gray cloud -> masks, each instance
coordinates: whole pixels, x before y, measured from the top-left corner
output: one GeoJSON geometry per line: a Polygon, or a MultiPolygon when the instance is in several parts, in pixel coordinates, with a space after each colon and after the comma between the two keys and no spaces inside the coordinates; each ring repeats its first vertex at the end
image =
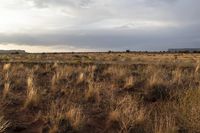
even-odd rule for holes
{"type": "Polygon", "coordinates": [[[29,35],[25,34],[9,35],[0,35],[0,42],[7,43],[13,43],[31,45],[29,46],[35,45],[54,46],[56,45],[62,47],[66,45],[75,47],[80,48],[94,49],[105,50],[111,49],[116,50],[123,50],[127,49],[136,50],[165,50],[169,48],[190,47],[199,47],[200,43],[200,34],[199,36],[200,29],[195,26],[189,26],[189,27],[170,29],[161,29],[149,31],[147,30],[124,30],[126,29],[121,30],[115,29],[109,30],[77,31],[71,34],[70,33],[48,34],[39,34],[33,35],[29,34],[29,35]]]}
{"type": "Polygon", "coordinates": [[[36,7],[43,8],[48,8],[50,6],[64,6],[71,7],[69,6],[76,7],[84,7],[89,5],[90,2],[91,4],[91,0],[28,0],[31,1],[35,4],[36,7]]]}
{"type": "MultiPolygon", "coordinates": [[[[27,33],[22,33],[8,34],[0,33],[0,43],[10,43],[31,45],[58,46],[62,47],[66,45],[73,46],[79,48],[86,48],[106,50],[111,49],[120,50],[124,49],[141,50],[161,50],[178,47],[200,47],[200,19],[199,14],[200,10],[199,6],[200,2],[199,0],[129,0],[53,0],[28,0],[34,3],[33,7],[36,11],[45,8],[45,9],[54,10],[56,9],[67,14],[69,9],[73,17],[69,19],[67,15],[56,19],[59,23],[56,25],[54,21],[51,20],[45,23],[48,27],[51,24],[55,25],[54,30],[52,30],[41,33],[39,32],[46,26],[30,29],[34,31],[39,31],[36,33],[29,32],[27,33]],[[55,28],[57,26],[64,28],[55,28]]],[[[52,17],[54,15],[48,14],[52,17]]]]}

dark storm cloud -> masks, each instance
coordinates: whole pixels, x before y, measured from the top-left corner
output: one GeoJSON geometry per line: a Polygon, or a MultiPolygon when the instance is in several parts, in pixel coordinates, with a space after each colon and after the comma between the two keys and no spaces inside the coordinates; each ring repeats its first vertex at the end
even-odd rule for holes
{"type": "Polygon", "coordinates": [[[14,35],[9,36],[1,35],[0,42],[7,43],[13,43],[30,45],[41,45],[54,46],[56,45],[61,47],[66,45],[73,46],[78,48],[97,49],[106,50],[110,49],[117,50],[123,50],[127,49],[136,50],[165,50],[169,48],[192,47],[200,47],[200,28],[195,26],[190,26],[188,27],[182,28],[168,29],[148,31],[142,30],[106,30],[84,31],[78,31],[72,34],[62,33],[58,34],[32,35],[26,35],[22,34],[14,35]]]}
{"type": "Polygon", "coordinates": [[[52,24],[54,30],[41,32],[45,25],[31,30],[39,32],[33,33],[32,32],[26,33],[22,33],[8,34],[0,33],[0,44],[7,43],[21,44],[41,46],[41,45],[48,46],[58,46],[62,47],[67,45],[79,48],[97,49],[110,50],[108,49],[121,50],[127,49],[138,50],[165,50],[169,48],[200,47],[200,18],[199,14],[200,10],[199,6],[200,2],[199,0],[116,0],[44,0],[28,0],[34,2],[34,10],[43,10],[43,8],[50,10],[60,9],[63,12],[70,8],[70,18],[68,18],[69,14],[60,18],[56,18],[59,23],[56,25],[52,19],[46,23],[46,27],[49,28],[48,26],[52,24]],[[56,26],[65,28],[56,28],[56,26]]]}

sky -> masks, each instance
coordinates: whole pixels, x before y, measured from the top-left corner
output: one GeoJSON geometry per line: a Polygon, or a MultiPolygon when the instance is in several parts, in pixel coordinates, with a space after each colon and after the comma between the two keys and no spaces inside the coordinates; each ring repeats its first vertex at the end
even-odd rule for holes
{"type": "Polygon", "coordinates": [[[80,51],[84,52],[89,51],[128,50],[126,49],[144,51],[148,50],[153,51],[167,50],[169,48],[200,48],[200,7],[199,9],[200,0],[0,0],[0,49],[22,49],[31,52],[63,52],[80,51]]]}

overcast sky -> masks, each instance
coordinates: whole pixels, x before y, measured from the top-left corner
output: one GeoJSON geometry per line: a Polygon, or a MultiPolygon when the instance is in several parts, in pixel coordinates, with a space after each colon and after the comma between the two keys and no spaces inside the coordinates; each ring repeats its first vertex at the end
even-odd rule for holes
{"type": "Polygon", "coordinates": [[[169,48],[189,48],[200,47],[200,0],[0,0],[0,49],[24,49],[30,52],[72,51],[97,51],[120,50],[124,50],[128,49],[133,50],[166,50],[169,48]]]}

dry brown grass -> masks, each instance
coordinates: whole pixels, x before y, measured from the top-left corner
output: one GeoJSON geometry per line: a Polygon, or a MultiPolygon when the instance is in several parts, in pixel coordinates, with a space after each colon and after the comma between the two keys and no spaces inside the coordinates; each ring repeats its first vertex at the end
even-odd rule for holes
{"type": "MultiPolygon", "coordinates": [[[[60,68],[56,67],[56,71],[53,76],[52,79],[52,86],[53,88],[62,77],[64,74],[64,70],[60,68]]],[[[57,66],[57,65],[56,64],[56,66],[57,66]]],[[[54,67],[55,67],[55,66],[54,65],[54,67]]]]}
{"type": "Polygon", "coordinates": [[[172,75],[173,73],[173,77],[172,81],[173,83],[177,83],[180,84],[182,75],[182,72],[180,68],[176,68],[173,72],[172,75]]]}
{"type": "Polygon", "coordinates": [[[141,106],[143,105],[139,105],[139,103],[137,99],[133,97],[128,95],[128,96],[123,97],[119,99],[113,99],[113,103],[115,108],[113,108],[111,112],[110,111],[108,119],[109,123],[107,123],[112,125],[112,122],[118,122],[120,126],[120,130],[118,132],[126,133],[130,132],[133,127],[139,123],[145,120],[145,113],[146,111],[144,107],[141,106]]]}
{"type": "Polygon", "coordinates": [[[184,127],[189,129],[192,132],[200,132],[200,122],[199,124],[200,116],[200,99],[199,101],[200,93],[200,87],[196,88],[192,88],[188,90],[183,94],[179,97],[179,115],[181,116],[179,116],[184,125],[183,125],[184,127]]]}
{"type": "Polygon", "coordinates": [[[10,84],[11,83],[8,82],[4,83],[3,97],[3,99],[5,99],[10,90],[10,84]]]}
{"type": "Polygon", "coordinates": [[[101,89],[99,84],[95,83],[96,82],[89,81],[88,89],[86,90],[85,94],[85,98],[88,102],[88,100],[95,101],[98,103],[100,100],[100,89],[101,89]]]}
{"type": "Polygon", "coordinates": [[[176,133],[177,131],[176,123],[175,123],[176,121],[174,117],[175,116],[173,116],[170,114],[165,114],[161,116],[159,116],[155,115],[154,122],[154,133],[176,133]]]}
{"type": "Polygon", "coordinates": [[[115,110],[113,112],[112,110],[109,114],[108,118],[109,122],[108,120],[109,123],[118,122],[120,118],[120,114],[119,111],[115,110]]]}
{"type": "Polygon", "coordinates": [[[114,66],[112,66],[108,67],[106,70],[105,68],[104,74],[106,75],[110,75],[111,76],[113,80],[121,80],[123,78],[127,77],[128,73],[129,75],[130,73],[129,69],[126,69],[126,67],[116,66],[112,67],[114,66]]]}
{"type": "Polygon", "coordinates": [[[4,133],[9,126],[10,126],[10,122],[6,120],[5,120],[3,116],[0,116],[0,133],[4,133]]]}
{"type": "Polygon", "coordinates": [[[3,95],[3,99],[5,99],[10,90],[10,82],[9,77],[10,79],[9,74],[10,73],[9,70],[11,66],[11,65],[9,62],[8,64],[4,64],[3,66],[4,80],[4,84],[3,95]]]}
{"type": "Polygon", "coordinates": [[[87,53],[89,54],[73,54],[65,55],[61,54],[37,55],[16,55],[17,59],[14,55],[8,55],[12,60],[23,61],[27,61],[24,63],[0,63],[0,88],[0,98],[0,106],[6,106],[3,110],[4,117],[0,117],[0,129],[6,131],[8,126],[11,132],[18,129],[23,130],[24,127],[28,133],[28,126],[35,122],[35,117],[39,120],[44,120],[45,126],[41,125],[41,129],[49,133],[64,132],[79,132],[84,133],[88,132],[121,133],[180,133],[184,132],[191,133],[196,133],[200,132],[200,99],[200,66],[198,62],[200,55],[182,54],[146,54],[142,53],[134,54],[119,53],[103,54],[87,53]],[[12,127],[8,124],[12,122],[12,127]]]}
{"type": "Polygon", "coordinates": [[[52,102],[50,105],[50,107],[45,117],[48,122],[49,120],[50,126],[49,124],[50,128],[49,132],[51,133],[60,132],[66,132],[70,130],[73,131],[78,130],[82,126],[84,122],[84,118],[85,118],[83,113],[82,112],[81,107],[71,104],[67,102],[66,104],[62,104],[57,102],[52,102]]]}
{"type": "Polygon", "coordinates": [[[59,130],[59,128],[62,122],[62,120],[65,120],[65,107],[66,109],[65,105],[61,106],[54,102],[52,102],[50,106],[50,108],[47,113],[46,118],[50,123],[50,131],[48,132],[53,133],[60,131],[59,130]]]}
{"type": "Polygon", "coordinates": [[[8,71],[10,69],[11,65],[10,63],[6,63],[8,64],[4,64],[3,67],[3,71],[8,71]]]}
{"type": "Polygon", "coordinates": [[[127,88],[132,87],[133,86],[135,82],[133,76],[129,76],[125,78],[125,83],[124,87],[127,88]]]}
{"type": "Polygon", "coordinates": [[[84,81],[85,79],[86,81],[85,77],[85,74],[82,72],[80,72],[78,76],[77,83],[80,83],[84,81]]]}
{"type": "Polygon", "coordinates": [[[27,79],[27,97],[25,103],[25,108],[30,105],[37,105],[39,98],[38,90],[36,88],[34,84],[34,79],[33,72],[31,71],[27,79]]]}
{"type": "Polygon", "coordinates": [[[74,129],[76,129],[80,128],[81,124],[82,126],[85,119],[83,118],[85,118],[83,113],[80,107],[72,107],[67,111],[66,116],[69,121],[74,129]]]}
{"type": "Polygon", "coordinates": [[[200,64],[198,63],[195,69],[195,73],[197,73],[198,72],[200,68],[200,64]]]}

